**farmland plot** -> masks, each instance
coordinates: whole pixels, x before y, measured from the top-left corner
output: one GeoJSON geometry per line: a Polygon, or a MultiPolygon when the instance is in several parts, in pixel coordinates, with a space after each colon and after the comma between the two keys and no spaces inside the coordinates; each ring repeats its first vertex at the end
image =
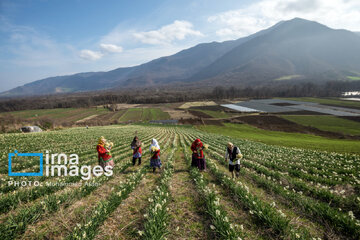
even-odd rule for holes
{"type": "MultiPolygon", "coordinates": [[[[189,127],[129,125],[91,128],[76,128],[55,132],[1,135],[0,142],[1,149],[0,172],[1,176],[0,197],[0,239],[214,239],[360,239],[360,155],[343,154],[274,146],[207,133],[189,127]],[[90,180],[85,180],[78,176],[67,176],[9,177],[7,173],[8,165],[7,154],[16,150],[23,152],[75,153],[79,155],[79,166],[96,166],[98,161],[95,146],[100,135],[114,142],[114,147],[111,151],[115,162],[112,176],[92,174],[90,180]],[[229,140],[239,146],[244,156],[239,179],[231,179],[224,158],[225,146],[229,140]],[[207,171],[201,172],[190,167],[191,157],[190,145],[195,138],[199,138],[210,147],[206,151],[207,171]],[[152,138],[157,138],[161,147],[162,170],[154,173],[149,168],[149,145],[152,138]],[[131,166],[132,152],[130,142],[136,133],[143,142],[143,164],[131,166]],[[42,186],[26,185],[28,186],[10,185],[10,181],[39,182],[42,186]],[[73,183],[53,185],[49,183],[73,183]]],[[[27,161],[14,161],[12,165],[13,172],[30,172],[38,170],[38,160],[31,159],[27,161]]]]}

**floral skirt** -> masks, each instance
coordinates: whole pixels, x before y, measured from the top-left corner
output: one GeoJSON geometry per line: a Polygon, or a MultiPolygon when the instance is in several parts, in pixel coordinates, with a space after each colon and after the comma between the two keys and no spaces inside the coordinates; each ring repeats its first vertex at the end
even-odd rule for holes
{"type": "Polygon", "coordinates": [[[156,159],[150,159],[150,167],[156,167],[160,168],[162,164],[160,158],[156,159]]]}
{"type": "Polygon", "coordinates": [[[114,163],[113,159],[110,160],[106,162],[101,159],[100,160],[100,165],[103,169],[107,166],[111,166],[113,168],[115,164],[114,163]]]}

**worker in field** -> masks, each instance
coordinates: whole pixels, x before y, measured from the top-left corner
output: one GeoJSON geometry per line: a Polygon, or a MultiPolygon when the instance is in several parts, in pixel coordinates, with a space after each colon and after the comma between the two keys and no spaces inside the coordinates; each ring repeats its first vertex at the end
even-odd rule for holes
{"type": "Polygon", "coordinates": [[[154,168],[153,169],[153,172],[155,172],[157,167],[158,168],[161,169],[161,165],[162,165],[160,158],[160,147],[156,139],[152,139],[152,141],[150,147],[150,157],[151,155],[150,162],[150,167],[154,168]]]}
{"type": "Polygon", "coordinates": [[[113,145],[112,143],[107,141],[102,135],[99,139],[97,147],[99,165],[103,167],[104,170],[106,166],[109,166],[114,167],[114,162],[111,155],[110,151],[113,145]]]}
{"type": "Polygon", "coordinates": [[[206,163],[204,154],[203,150],[208,148],[207,144],[203,144],[200,139],[196,139],[192,144],[191,147],[192,153],[193,151],[192,157],[192,161],[191,166],[196,167],[201,171],[206,170],[206,163]]]}
{"type": "Polygon", "coordinates": [[[141,142],[137,136],[135,136],[131,144],[131,148],[133,149],[133,157],[132,161],[133,167],[136,163],[136,159],[138,159],[138,165],[142,164],[141,163],[142,151],[141,147],[142,143],[141,142]]]}
{"type": "Polygon", "coordinates": [[[230,142],[228,142],[225,154],[225,161],[229,163],[229,170],[231,173],[232,174],[232,178],[239,177],[240,169],[240,158],[241,160],[243,156],[241,153],[240,149],[232,143],[230,142]],[[235,169],[235,173],[234,175],[234,171],[235,169]]]}

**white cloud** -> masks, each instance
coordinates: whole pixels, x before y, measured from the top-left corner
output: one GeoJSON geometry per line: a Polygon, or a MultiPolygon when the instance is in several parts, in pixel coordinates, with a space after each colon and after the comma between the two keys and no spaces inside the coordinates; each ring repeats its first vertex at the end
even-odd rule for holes
{"type": "Polygon", "coordinates": [[[31,27],[12,24],[5,19],[0,17],[0,33],[3,37],[3,43],[0,49],[3,55],[0,59],[6,61],[8,65],[17,66],[18,68],[29,67],[52,67],[62,65],[74,51],[68,45],[59,43],[45,34],[31,27]]]}
{"type": "Polygon", "coordinates": [[[120,46],[118,46],[114,44],[102,44],[104,43],[100,44],[100,47],[102,51],[109,53],[119,53],[123,51],[123,48],[120,46]]]}
{"type": "Polygon", "coordinates": [[[144,32],[138,32],[133,34],[134,37],[143,43],[155,45],[170,44],[176,40],[184,40],[188,36],[205,36],[199,31],[193,30],[193,26],[190,22],[186,21],[182,21],[176,20],[172,24],[166,25],[157,30],[150,31],[144,32]]]}
{"type": "Polygon", "coordinates": [[[287,20],[298,17],[319,22],[333,28],[338,28],[356,31],[360,30],[360,0],[261,0],[243,8],[235,10],[223,12],[209,17],[207,21],[218,28],[215,34],[222,39],[232,39],[246,36],[273,25],[278,22],[283,20],[287,20]]]}
{"type": "Polygon", "coordinates": [[[79,56],[84,59],[86,60],[90,60],[94,61],[99,59],[103,57],[103,54],[100,52],[98,52],[90,50],[84,49],[86,50],[81,50],[81,51],[79,56]]]}

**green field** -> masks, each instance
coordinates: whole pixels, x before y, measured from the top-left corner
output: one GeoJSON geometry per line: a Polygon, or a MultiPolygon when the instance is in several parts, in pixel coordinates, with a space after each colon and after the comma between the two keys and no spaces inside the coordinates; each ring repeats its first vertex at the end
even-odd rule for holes
{"type": "Polygon", "coordinates": [[[9,112],[5,113],[1,113],[0,116],[4,116],[12,115],[12,116],[24,119],[31,119],[46,118],[54,120],[63,120],[65,119],[71,121],[76,121],[94,115],[101,115],[105,114],[110,113],[108,109],[102,108],[58,108],[54,109],[44,109],[28,110],[9,112]]]}
{"type": "Polygon", "coordinates": [[[61,121],[74,122],[92,116],[100,116],[109,115],[110,120],[118,120],[122,122],[133,121],[138,121],[161,120],[170,119],[170,115],[159,108],[139,108],[123,109],[118,111],[114,113],[105,108],[59,108],[55,109],[47,109],[29,110],[9,112],[5,113],[1,113],[0,116],[6,117],[10,115],[18,118],[30,120],[43,119],[57,120],[61,121]]]}
{"type": "Polygon", "coordinates": [[[326,131],[335,132],[352,135],[360,135],[360,123],[358,122],[353,121],[333,116],[303,116],[283,115],[282,117],[288,120],[296,123],[301,125],[314,127],[321,130],[326,131]]]}
{"type": "MultiPolygon", "coordinates": [[[[268,134],[264,131],[255,131],[244,125],[228,125],[224,128],[206,127],[202,129],[222,134],[212,134],[192,127],[149,124],[124,124],[89,128],[79,127],[56,131],[24,134],[1,134],[0,141],[0,239],[65,239],[69,240],[114,239],[174,240],[181,239],[271,240],[286,239],[292,240],[345,239],[358,240],[360,236],[359,216],[360,212],[359,175],[360,155],[328,152],[272,145],[241,139],[249,136],[265,138],[271,143],[280,138],[283,145],[295,140],[308,141],[303,135],[268,134]],[[44,164],[49,168],[62,166],[63,170],[54,171],[51,175],[44,170],[42,176],[8,176],[8,154],[15,150],[24,153],[34,152],[46,154],[50,150],[56,162],[44,164]],[[238,178],[232,178],[228,168],[228,162],[224,160],[225,145],[229,140],[241,149],[243,155],[238,178]],[[115,168],[100,168],[96,147],[100,135],[114,143],[111,153],[115,168]],[[191,166],[192,158],[190,147],[197,137],[208,146],[204,151],[206,162],[206,172],[191,166]],[[150,164],[149,146],[153,138],[157,138],[161,151],[161,169],[154,172],[150,164]],[[133,150],[129,147],[135,133],[143,143],[142,165],[132,165],[133,150]],[[63,165],[58,165],[67,158],[77,153],[78,161],[63,165]],[[57,153],[62,153],[63,157],[56,157],[57,153]]],[[[15,158],[11,166],[13,172],[39,172],[39,158],[15,158]]],[[[129,112],[135,115],[144,110],[140,108],[129,112]]],[[[321,138],[313,138],[314,144],[321,143],[321,138]]]]}
{"type": "Polygon", "coordinates": [[[342,107],[347,107],[352,108],[350,107],[360,108],[360,102],[358,101],[341,100],[336,98],[321,98],[303,97],[299,97],[297,98],[281,98],[279,99],[284,99],[296,101],[312,102],[327,105],[332,105],[342,107]]]}
{"type": "Polygon", "coordinates": [[[163,120],[170,119],[170,117],[168,113],[162,111],[161,109],[157,108],[131,108],[126,111],[119,119],[119,121],[123,122],[132,121],[140,121],[159,120],[163,120]]]}
{"type": "Polygon", "coordinates": [[[246,139],[261,142],[268,144],[281,146],[302,148],[318,150],[329,151],[344,153],[360,153],[360,141],[350,140],[346,140],[330,139],[318,136],[308,134],[294,133],[289,133],[274,131],[270,131],[256,128],[246,124],[225,124],[225,127],[213,126],[198,126],[199,129],[207,132],[219,134],[240,139],[246,139]]]}
{"type": "Polygon", "coordinates": [[[170,119],[170,115],[167,113],[162,111],[161,109],[157,108],[143,108],[143,112],[142,119],[143,121],[158,120],[165,120],[170,119]]]}
{"type": "Polygon", "coordinates": [[[132,109],[128,109],[119,119],[119,121],[124,121],[122,122],[129,121],[136,121],[140,119],[141,119],[142,113],[142,109],[140,108],[134,108],[132,109]]]}

